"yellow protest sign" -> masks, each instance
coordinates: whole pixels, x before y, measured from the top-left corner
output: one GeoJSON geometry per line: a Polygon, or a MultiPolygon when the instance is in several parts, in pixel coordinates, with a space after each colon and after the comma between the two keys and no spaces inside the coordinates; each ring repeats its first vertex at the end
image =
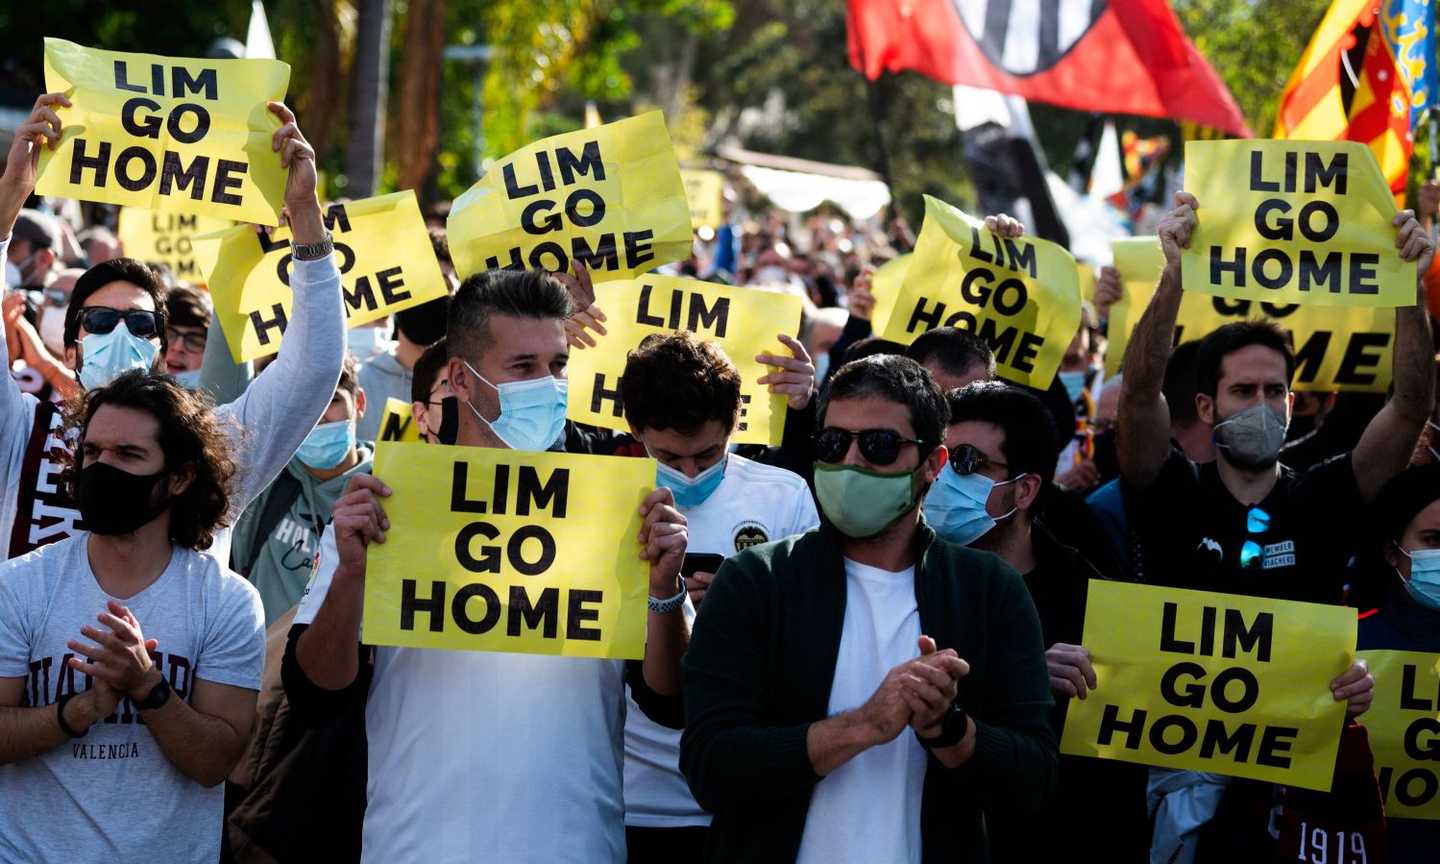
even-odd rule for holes
{"type": "Polygon", "coordinates": [[[1065,350],[1079,329],[1081,306],[1075,259],[1059,245],[1035,238],[1003,239],[985,229],[984,223],[931,196],[925,196],[926,214],[900,296],[880,336],[907,346],[922,332],[949,325],[970,330],[993,349],[1000,377],[1043,390],[1051,385],[1065,350]]]}
{"type": "Polygon", "coordinates": [[[65,92],[73,107],[56,109],[63,124],[61,145],[55,150],[41,149],[36,188],[37,193],[167,212],[181,212],[267,225],[277,225],[287,176],[271,146],[272,134],[282,125],[265,103],[284,99],[291,69],[277,60],[213,60],[106,51],[46,37],[44,59],[47,92],[65,92]]]}
{"type": "Polygon", "coordinates": [[[204,284],[205,278],[199,267],[192,241],[198,235],[221,231],[231,226],[230,221],[192,214],[155,212],[126,206],[120,210],[117,232],[126,256],[147,262],[160,262],[166,264],[178,279],[204,284]]]}
{"type": "Polygon", "coordinates": [[[638,279],[604,284],[596,287],[596,303],[607,314],[607,335],[596,338],[597,347],[572,351],[569,362],[569,395],[567,417],[577,422],[628,432],[620,399],[620,383],[628,355],[649,334],[689,330],[703,340],[716,342],[735,365],[741,378],[741,412],[734,440],[738,443],[777,446],[782,440],[786,407],[785,396],[769,394],[768,386],[755,383],[774,369],[754,360],[759,352],[789,356],[789,350],[775,338],[780,333],[797,337],[803,301],[796,295],[750,288],[728,286],[681,278],[650,275],[638,279]]]}
{"type": "Polygon", "coordinates": [[[676,157],[661,112],[655,111],[595,128],[554,136],[531,144],[499,160],[490,171],[456,200],[446,223],[452,256],[461,278],[485,270],[538,268],[553,272],[567,271],[573,258],[585,261],[596,281],[631,278],[661,265],[689,257],[692,247],[690,212],[676,157]]]}
{"type": "Polygon", "coordinates": [[[875,298],[875,306],[871,316],[872,333],[881,334],[885,332],[891,315],[899,299],[913,254],[908,253],[896,257],[877,268],[871,278],[871,292],[875,298]]]}
{"type": "Polygon", "coordinates": [[[1419,652],[1369,650],[1359,652],[1358,657],[1367,660],[1376,682],[1374,701],[1362,720],[1367,729],[1387,818],[1440,820],[1440,655],[1419,652]]]}
{"type": "Polygon", "coordinates": [[[1069,701],[1060,752],[1171,768],[1210,772],[1324,791],[1330,790],[1346,705],[1333,699],[1328,684],[1353,663],[1357,624],[1354,609],[1107,581],[1090,581],[1083,644],[1090,651],[1099,687],[1086,699],[1069,701]]]}
{"type": "Polygon", "coordinates": [[[692,225],[697,228],[703,226],[717,228],[724,223],[723,202],[724,175],[717,171],[682,169],[681,174],[690,210],[692,225]]]}
{"type": "Polygon", "coordinates": [[[1198,198],[1197,224],[1181,262],[1185,290],[1236,299],[1276,303],[1350,307],[1396,307],[1416,304],[1416,264],[1402,261],[1395,246],[1395,203],[1371,151],[1359,142],[1239,139],[1222,141],[1189,141],[1185,146],[1186,188],[1198,198]]]}
{"type": "Polygon", "coordinates": [[[418,428],[413,419],[411,403],[393,398],[386,398],[378,436],[378,441],[421,442],[418,428]]]}
{"type": "MultiPolygon", "coordinates": [[[[413,192],[407,191],[328,206],[324,218],[326,227],[332,232],[349,327],[355,327],[446,294],[449,290],[440,270],[413,192]]],[[[287,226],[265,236],[244,225],[194,239],[194,244],[226,338],[237,363],[277,352],[292,306],[290,232],[287,226]]]]}
{"type": "MultiPolygon", "coordinates": [[[[1335,391],[1386,393],[1390,387],[1395,329],[1395,310],[1386,308],[1348,308],[1307,305],[1259,303],[1185,291],[1176,323],[1176,343],[1199,339],[1225,324],[1260,318],[1271,320],[1292,333],[1297,363],[1293,386],[1296,391],[1330,392],[1335,391]]],[[[1110,308],[1107,336],[1106,377],[1118,372],[1130,336],[1153,296],[1164,262],[1158,239],[1152,236],[1113,241],[1116,268],[1121,272],[1123,298],[1110,308]]]]}
{"type": "Polygon", "coordinates": [[[373,473],[393,489],[385,504],[390,525],[386,543],[368,547],[362,638],[366,644],[640,660],[644,653],[649,567],[639,556],[640,504],[655,485],[654,460],[404,443],[382,442],[377,448],[373,473]]]}

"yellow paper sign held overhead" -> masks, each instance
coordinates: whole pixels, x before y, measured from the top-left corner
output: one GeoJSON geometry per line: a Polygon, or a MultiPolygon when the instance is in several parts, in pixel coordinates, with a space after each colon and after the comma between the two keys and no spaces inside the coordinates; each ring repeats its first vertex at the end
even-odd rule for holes
{"type": "Polygon", "coordinates": [[[596,286],[596,303],[607,314],[607,335],[596,337],[597,347],[571,351],[569,366],[569,393],[567,417],[578,422],[623,431],[629,430],[620,401],[620,383],[629,353],[649,334],[689,330],[703,340],[716,342],[738,369],[741,379],[741,412],[734,441],[777,446],[783,437],[786,397],[770,394],[767,386],[755,382],[774,369],[754,360],[760,352],[786,356],[791,352],[775,338],[780,332],[795,338],[799,331],[802,301],[795,295],[752,288],[726,286],[682,278],[650,275],[641,278],[596,286]]]}
{"type": "Polygon", "coordinates": [[[417,442],[421,441],[418,427],[413,420],[411,403],[393,398],[386,398],[378,436],[378,441],[417,442]]]}
{"type": "MultiPolygon", "coordinates": [[[[1346,308],[1308,305],[1260,303],[1185,291],[1176,323],[1176,343],[1197,340],[1225,324],[1261,318],[1270,320],[1292,333],[1298,366],[1291,386],[1298,391],[1331,392],[1335,391],[1385,393],[1390,387],[1395,330],[1395,310],[1384,308],[1346,308]]],[[[1112,241],[1116,267],[1122,275],[1122,299],[1111,307],[1108,321],[1106,367],[1107,377],[1118,372],[1131,334],[1153,296],[1165,261],[1157,238],[1152,236],[1112,241]]]]}
{"type": "Polygon", "coordinates": [[[586,130],[554,136],[531,144],[499,160],[490,171],[455,201],[446,224],[452,255],[460,277],[491,269],[542,269],[552,272],[569,271],[572,259],[584,260],[596,282],[634,277],[660,265],[690,257],[692,246],[690,212],[676,157],[661,113],[656,111],[586,130]]]}
{"type": "Polygon", "coordinates": [[[44,59],[47,92],[65,92],[73,107],[55,109],[62,121],[62,140],[57,150],[41,149],[36,188],[37,193],[167,212],[178,212],[277,226],[287,175],[271,145],[272,134],[282,125],[265,103],[284,99],[291,69],[277,60],[221,60],[181,58],[100,50],[46,37],[44,59]]]}
{"type": "Polygon", "coordinates": [[[120,210],[117,232],[126,256],[142,261],[165,263],[178,279],[203,284],[205,278],[199,266],[193,244],[194,238],[200,235],[224,230],[232,225],[229,221],[190,214],[157,212],[128,207],[120,210]]]}
{"type": "Polygon", "coordinates": [[[639,557],[640,505],[655,483],[654,460],[404,443],[381,442],[377,447],[373,473],[393,490],[385,505],[390,525],[386,543],[369,546],[362,634],[365,644],[407,647],[509,652],[596,658],[639,659],[644,655],[649,566],[639,557]]]}
{"type": "Polygon", "coordinates": [[[692,224],[696,229],[703,226],[717,228],[724,223],[723,202],[724,175],[717,171],[682,169],[681,174],[691,215],[692,224]]]}
{"type": "Polygon", "coordinates": [[[1333,699],[1328,683],[1353,663],[1357,623],[1354,609],[1126,583],[1090,580],[1083,643],[1091,654],[1098,686],[1086,699],[1069,702],[1060,748],[1063,753],[1229,775],[1323,791],[1330,790],[1346,705],[1333,699]]]}
{"type": "Polygon", "coordinates": [[[1366,727],[1387,818],[1440,820],[1440,655],[1418,652],[1368,650],[1357,653],[1360,658],[1367,660],[1376,684],[1374,701],[1362,719],[1366,727]]]}
{"type": "Polygon", "coordinates": [[[1184,290],[1241,300],[1348,307],[1395,307],[1416,303],[1416,263],[1402,261],[1395,246],[1396,232],[1391,223],[1398,209],[1370,149],[1358,142],[1248,139],[1186,142],[1186,186],[1198,199],[1197,225],[1181,261],[1184,290]]]}
{"type": "MultiPolygon", "coordinates": [[[[324,222],[333,235],[349,327],[358,326],[447,294],[448,287],[442,275],[413,192],[405,191],[328,207],[324,222]]],[[[238,226],[219,233],[197,237],[194,242],[224,332],[237,363],[277,352],[293,305],[289,279],[293,268],[289,228],[280,228],[266,237],[249,226],[238,226]]]]}
{"type": "Polygon", "coordinates": [[[1035,238],[1003,239],[985,229],[984,223],[931,196],[925,196],[926,214],[901,294],[880,336],[907,346],[925,331],[951,325],[973,332],[993,349],[1000,377],[1043,390],[1051,385],[1065,350],[1079,329],[1081,305],[1075,259],[1059,245],[1035,238]]]}

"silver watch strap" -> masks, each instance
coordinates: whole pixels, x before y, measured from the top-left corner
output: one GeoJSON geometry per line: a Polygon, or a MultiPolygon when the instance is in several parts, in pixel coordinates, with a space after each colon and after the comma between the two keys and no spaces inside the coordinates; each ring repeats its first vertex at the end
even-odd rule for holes
{"type": "Polygon", "coordinates": [[[683,576],[677,577],[678,591],[676,595],[663,599],[658,599],[653,596],[648,597],[648,605],[649,611],[658,614],[667,614],[681,608],[688,593],[683,576]]]}
{"type": "Polygon", "coordinates": [[[333,234],[327,229],[323,239],[314,243],[304,244],[292,243],[292,255],[295,260],[319,260],[334,251],[333,234]]]}

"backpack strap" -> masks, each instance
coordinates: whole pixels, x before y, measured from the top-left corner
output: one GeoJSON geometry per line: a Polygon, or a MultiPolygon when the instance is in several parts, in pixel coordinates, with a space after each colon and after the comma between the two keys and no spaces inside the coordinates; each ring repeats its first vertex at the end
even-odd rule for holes
{"type": "Polygon", "coordinates": [[[238,572],[247,579],[256,563],[270,535],[291,507],[301,492],[301,482],[287,469],[283,469],[271,485],[269,494],[259,518],[255,540],[248,559],[238,572]]]}

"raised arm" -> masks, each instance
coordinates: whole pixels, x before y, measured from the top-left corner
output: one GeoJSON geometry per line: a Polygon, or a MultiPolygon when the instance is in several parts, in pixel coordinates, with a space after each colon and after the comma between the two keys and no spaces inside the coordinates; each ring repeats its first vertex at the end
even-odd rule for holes
{"type": "Polygon", "coordinates": [[[1170,413],[1162,392],[1165,371],[1173,345],[1174,331],[1182,297],[1180,254],[1189,244],[1190,236],[1196,224],[1198,203],[1192,195],[1182,192],[1176,195],[1176,207],[1159,223],[1158,232],[1165,258],[1165,267],[1153,298],[1131,336],[1123,361],[1123,377],[1118,419],[1117,455],[1123,478],[1133,487],[1146,488],[1158,477],[1170,450],[1170,413]]]}
{"type": "Polygon", "coordinates": [[[1383,485],[1406,467],[1416,443],[1434,407],[1435,397],[1434,350],[1425,294],[1424,276],[1430,265],[1434,251],[1431,237],[1416,219],[1414,213],[1406,210],[1394,217],[1397,230],[1396,244],[1403,260],[1418,262],[1416,304],[1397,308],[1393,358],[1393,393],[1386,404],[1367,426],[1353,452],[1352,465],[1361,496],[1367,501],[1373,500],[1383,485]]]}
{"type": "MultiPolygon", "coordinates": [[[[341,297],[339,272],[332,253],[315,260],[293,260],[291,283],[294,296],[292,314],[277,358],[236,401],[220,409],[237,431],[238,470],[231,514],[238,514],[277,476],[329,405],[343,365],[345,319],[341,297]]],[[[289,173],[284,199],[295,244],[318,243],[326,237],[316,191],[314,152],[301,134],[289,109],[279,103],[271,103],[271,108],[284,122],[271,141],[289,173]]]]}

